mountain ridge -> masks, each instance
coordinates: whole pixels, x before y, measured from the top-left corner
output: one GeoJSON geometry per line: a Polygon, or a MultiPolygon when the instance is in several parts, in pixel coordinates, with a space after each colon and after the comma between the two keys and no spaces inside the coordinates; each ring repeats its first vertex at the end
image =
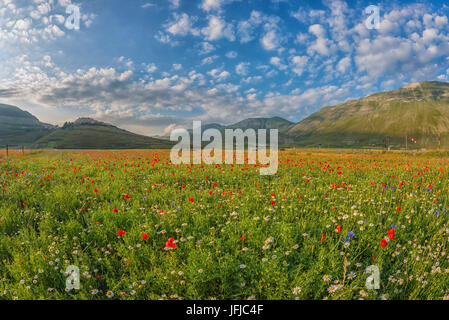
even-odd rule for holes
{"type": "MultiPolygon", "coordinates": [[[[412,148],[449,148],[449,82],[425,81],[407,84],[395,90],[374,93],[362,98],[349,100],[337,105],[324,107],[300,121],[295,123],[280,117],[261,118],[250,118],[228,125],[213,123],[202,125],[202,131],[211,128],[217,129],[223,133],[225,129],[279,129],[279,145],[290,147],[391,148],[395,149],[412,148]],[[410,143],[412,138],[419,144],[410,143]]],[[[40,122],[33,114],[11,105],[0,104],[0,144],[23,144],[36,148],[85,148],[89,149],[134,148],[166,148],[175,144],[164,137],[148,137],[127,131],[110,124],[86,117],[79,118],[73,122],[66,122],[61,128],[40,122]]]]}
{"type": "Polygon", "coordinates": [[[362,98],[347,101],[335,106],[324,107],[299,122],[288,130],[287,134],[295,140],[294,146],[322,146],[345,147],[380,147],[405,148],[406,140],[412,137],[420,142],[416,147],[435,148],[439,146],[438,139],[439,133],[441,146],[449,146],[449,83],[434,81],[426,81],[418,83],[409,84],[395,90],[375,93],[362,98]]]}

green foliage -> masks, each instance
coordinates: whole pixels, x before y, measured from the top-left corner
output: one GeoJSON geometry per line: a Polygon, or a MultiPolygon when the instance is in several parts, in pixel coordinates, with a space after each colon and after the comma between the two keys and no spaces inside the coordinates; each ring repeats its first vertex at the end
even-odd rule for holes
{"type": "Polygon", "coordinates": [[[201,166],[171,165],[168,161],[168,151],[41,152],[3,160],[0,166],[0,299],[297,299],[441,299],[449,295],[449,262],[447,256],[449,231],[447,206],[449,160],[431,154],[389,153],[344,153],[292,150],[280,153],[279,173],[274,176],[260,176],[258,167],[242,165],[201,166]],[[70,264],[80,268],[82,289],[66,292],[64,271],[70,264]],[[381,289],[367,290],[365,268],[374,264],[380,268],[381,289]],[[165,250],[167,241],[173,236],[177,249],[165,250]],[[390,240],[384,248],[379,245],[383,237],[390,240]],[[396,226],[393,240],[386,233],[396,226]],[[119,230],[127,231],[122,236],[116,235],[119,230]],[[339,224],[342,228],[341,234],[335,230],[339,224]],[[350,231],[355,235],[344,241],[350,231]]]}

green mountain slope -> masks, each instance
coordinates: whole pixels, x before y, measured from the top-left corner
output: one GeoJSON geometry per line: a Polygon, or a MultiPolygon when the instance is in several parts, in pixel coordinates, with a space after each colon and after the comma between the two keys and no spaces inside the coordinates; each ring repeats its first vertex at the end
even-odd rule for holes
{"type": "Polygon", "coordinates": [[[148,137],[132,133],[109,124],[100,122],[87,118],[81,118],[73,123],[67,123],[61,128],[56,129],[51,133],[41,138],[33,144],[33,148],[79,149],[163,149],[170,148],[175,144],[169,141],[148,137]]]}
{"type": "Polygon", "coordinates": [[[361,99],[349,101],[336,106],[326,107],[316,112],[289,129],[288,133],[295,141],[295,145],[300,146],[364,147],[379,147],[387,145],[393,148],[404,148],[407,140],[408,148],[438,148],[438,135],[440,135],[441,147],[449,148],[449,83],[435,82],[421,82],[407,85],[397,90],[374,94],[361,99]],[[419,142],[416,146],[409,139],[410,136],[419,142]]]}
{"type": "Polygon", "coordinates": [[[0,146],[3,146],[7,144],[12,145],[27,145],[50,133],[54,128],[53,126],[42,123],[35,117],[29,113],[14,106],[4,104],[0,104],[0,146]]]}

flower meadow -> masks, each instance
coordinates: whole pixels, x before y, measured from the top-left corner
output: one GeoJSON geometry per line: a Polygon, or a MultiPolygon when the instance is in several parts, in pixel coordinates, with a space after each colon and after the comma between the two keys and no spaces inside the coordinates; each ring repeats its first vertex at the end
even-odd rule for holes
{"type": "Polygon", "coordinates": [[[449,240],[448,183],[449,159],[440,156],[393,153],[294,149],[280,152],[278,173],[271,176],[260,176],[258,165],[171,165],[168,151],[44,151],[0,156],[0,299],[289,299],[449,299],[449,240]],[[66,290],[66,268],[73,265],[80,270],[80,289],[66,290]],[[380,272],[380,289],[368,289],[366,267],[377,266],[380,272]]]}

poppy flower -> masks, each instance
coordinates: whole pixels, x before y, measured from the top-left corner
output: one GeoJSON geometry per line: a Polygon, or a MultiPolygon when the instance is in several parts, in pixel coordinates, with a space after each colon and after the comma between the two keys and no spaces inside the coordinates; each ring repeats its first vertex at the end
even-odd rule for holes
{"type": "Polygon", "coordinates": [[[113,213],[118,213],[118,209],[116,208],[114,208],[113,211],[113,213]]]}
{"type": "Polygon", "coordinates": [[[321,237],[321,242],[323,243],[325,240],[326,235],[324,234],[322,234],[321,237]]]}
{"type": "Polygon", "coordinates": [[[170,238],[169,238],[167,242],[165,244],[165,248],[168,249],[177,249],[177,247],[176,243],[172,242],[174,241],[174,238],[172,237],[170,238]]]}
{"type": "Polygon", "coordinates": [[[117,234],[118,236],[122,236],[127,232],[124,230],[118,230],[117,234]]]}
{"type": "Polygon", "coordinates": [[[130,196],[127,194],[125,194],[124,199],[130,199],[130,196]]]}
{"type": "Polygon", "coordinates": [[[336,231],[339,233],[340,233],[342,229],[341,225],[339,225],[336,227],[336,231]]]}
{"type": "Polygon", "coordinates": [[[271,199],[271,204],[273,207],[276,203],[276,201],[272,200],[271,199]]]}
{"type": "Polygon", "coordinates": [[[393,240],[394,238],[395,233],[394,229],[390,229],[389,231],[388,229],[388,234],[389,238],[393,240]]]}
{"type": "Polygon", "coordinates": [[[193,203],[195,202],[193,197],[190,197],[189,200],[192,204],[193,203]]]}
{"type": "Polygon", "coordinates": [[[381,247],[385,247],[387,244],[387,240],[386,239],[382,239],[380,243],[381,247]]]}
{"type": "Polygon", "coordinates": [[[145,233],[142,235],[142,239],[145,240],[147,240],[149,236],[147,236],[149,235],[145,233]]]}

